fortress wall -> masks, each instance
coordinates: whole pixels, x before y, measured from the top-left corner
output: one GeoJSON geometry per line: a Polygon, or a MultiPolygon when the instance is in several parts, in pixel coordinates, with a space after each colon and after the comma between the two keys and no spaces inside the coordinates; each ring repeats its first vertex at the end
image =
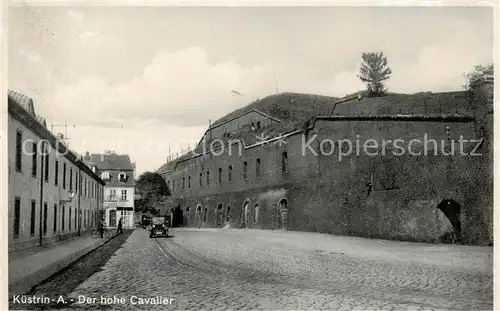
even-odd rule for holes
{"type": "Polygon", "coordinates": [[[471,114],[474,108],[468,101],[466,92],[432,93],[423,93],[411,95],[392,95],[384,97],[372,98],[364,98],[360,101],[354,100],[338,104],[335,109],[334,114],[343,115],[371,115],[392,114],[413,115],[444,114],[471,114]]]}
{"type": "MultiPolygon", "coordinates": [[[[175,179],[178,189],[173,194],[175,205],[179,205],[184,212],[188,206],[190,211],[184,215],[188,226],[216,226],[219,214],[233,226],[240,227],[244,222],[244,204],[248,201],[248,228],[277,229],[283,226],[279,205],[279,201],[286,198],[288,211],[285,225],[288,230],[298,230],[419,241],[437,242],[445,233],[453,230],[450,222],[436,206],[444,200],[453,199],[461,205],[462,233],[466,243],[487,244],[492,241],[493,205],[492,201],[491,144],[484,144],[480,151],[486,155],[479,157],[434,155],[432,143],[428,156],[390,156],[390,148],[385,156],[352,155],[339,160],[337,154],[316,156],[308,150],[303,154],[302,146],[314,135],[318,135],[311,146],[319,155],[319,142],[325,139],[337,140],[347,138],[355,141],[358,134],[361,147],[365,140],[373,138],[380,143],[384,139],[423,139],[424,134],[438,141],[438,149],[441,149],[441,141],[445,142],[463,135],[466,140],[481,136],[477,130],[482,123],[489,134],[491,126],[486,115],[481,122],[455,122],[357,120],[328,120],[318,119],[307,137],[301,134],[288,137],[284,145],[268,144],[247,149],[240,155],[236,145],[219,156],[208,155],[184,162],[174,171],[164,175],[167,180],[175,179]],[[288,155],[288,171],[284,176],[281,169],[282,154],[285,150],[288,155]],[[195,209],[198,204],[208,209],[205,223],[201,214],[197,220],[195,209]],[[191,176],[191,188],[180,189],[182,176],[191,176]],[[261,159],[261,176],[257,179],[255,167],[257,158],[261,159]],[[243,177],[243,161],[248,163],[247,181],[243,177]],[[228,165],[232,165],[232,181],[228,182],[228,165]],[[223,170],[222,183],[218,182],[218,168],[223,170]],[[206,184],[206,170],[210,171],[210,185],[206,184]],[[203,187],[199,186],[199,174],[203,172],[203,187]],[[255,222],[255,205],[258,205],[258,220],[255,222]],[[227,206],[231,211],[227,219],[227,206]],[[373,186],[369,192],[369,182],[373,186]],[[223,209],[218,210],[219,203],[223,209]]],[[[413,143],[413,151],[421,151],[424,145],[413,143]]],[[[470,151],[474,144],[465,144],[466,150],[470,151]]]]}

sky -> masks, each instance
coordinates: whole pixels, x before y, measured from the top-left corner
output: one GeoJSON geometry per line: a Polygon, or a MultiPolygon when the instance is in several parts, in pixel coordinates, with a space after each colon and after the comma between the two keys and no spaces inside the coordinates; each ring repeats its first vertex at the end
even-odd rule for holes
{"type": "Polygon", "coordinates": [[[389,91],[398,93],[435,92],[460,90],[465,81],[463,75],[475,65],[493,63],[493,10],[485,7],[214,7],[112,7],[19,6],[8,8],[8,87],[34,99],[36,112],[54,126],[54,132],[66,132],[63,124],[67,123],[67,136],[70,148],[82,154],[86,151],[100,153],[109,150],[129,155],[137,166],[137,173],[156,170],[167,161],[169,153],[176,153],[194,146],[209,126],[209,120],[214,120],[257,99],[281,92],[311,93],[338,97],[365,89],[358,76],[362,52],[384,52],[393,73],[387,83],[389,91]],[[229,90],[237,90],[245,96],[234,96],[229,90]]]}

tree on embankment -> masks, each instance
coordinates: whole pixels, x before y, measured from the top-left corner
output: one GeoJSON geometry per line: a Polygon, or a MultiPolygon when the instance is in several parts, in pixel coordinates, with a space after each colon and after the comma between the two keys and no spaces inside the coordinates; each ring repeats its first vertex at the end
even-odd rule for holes
{"type": "Polygon", "coordinates": [[[358,76],[363,82],[367,84],[368,96],[372,97],[376,97],[385,95],[386,88],[383,82],[391,77],[392,71],[388,65],[387,58],[383,54],[383,52],[375,53],[377,52],[371,52],[369,53],[362,53],[362,62],[360,70],[358,76]]]}

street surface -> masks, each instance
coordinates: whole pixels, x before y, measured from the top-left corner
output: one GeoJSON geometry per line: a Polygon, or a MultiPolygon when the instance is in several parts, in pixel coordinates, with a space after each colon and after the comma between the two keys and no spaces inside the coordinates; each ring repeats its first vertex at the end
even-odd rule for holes
{"type": "Polygon", "coordinates": [[[101,270],[81,284],[68,296],[76,302],[66,307],[71,310],[103,308],[110,309],[178,310],[275,309],[313,309],[346,310],[360,309],[407,310],[437,309],[442,310],[493,310],[492,248],[455,245],[435,245],[376,240],[297,232],[221,229],[174,229],[170,230],[173,237],[150,239],[146,230],[137,229],[101,270]],[[101,296],[107,299],[108,305],[101,304],[101,296]],[[78,300],[86,299],[85,303],[77,304],[78,300]]]}

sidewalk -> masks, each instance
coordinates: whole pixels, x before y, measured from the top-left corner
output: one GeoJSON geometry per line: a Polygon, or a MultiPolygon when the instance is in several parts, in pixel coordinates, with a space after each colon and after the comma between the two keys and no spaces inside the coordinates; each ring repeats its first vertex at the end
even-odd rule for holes
{"type": "Polygon", "coordinates": [[[15,294],[23,294],[29,292],[31,288],[72,263],[84,255],[97,248],[113,238],[94,238],[88,234],[84,236],[66,241],[57,243],[44,247],[37,247],[25,251],[9,254],[9,296],[15,294]]]}

